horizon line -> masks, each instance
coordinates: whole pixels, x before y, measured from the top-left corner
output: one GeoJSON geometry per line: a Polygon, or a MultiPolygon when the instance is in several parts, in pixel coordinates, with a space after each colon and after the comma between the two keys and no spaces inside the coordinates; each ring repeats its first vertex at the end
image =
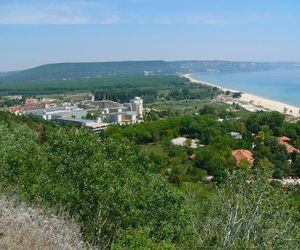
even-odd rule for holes
{"type": "Polygon", "coordinates": [[[69,61],[46,63],[33,66],[27,68],[12,70],[4,71],[0,71],[0,73],[4,73],[17,72],[24,71],[37,68],[40,67],[49,65],[64,64],[82,64],[103,63],[111,63],[132,62],[227,62],[246,63],[260,63],[258,64],[267,63],[293,63],[297,64],[298,62],[300,65],[300,60],[298,61],[279,60],[273,61],[272,60],[268,61],[263,60],[265,61],[260,60],[256,61],[252,60],[235,60],[215,59],[192,59],[172,60],[157,59],[153,60],[114,60],[94,61],[69,61]]]}

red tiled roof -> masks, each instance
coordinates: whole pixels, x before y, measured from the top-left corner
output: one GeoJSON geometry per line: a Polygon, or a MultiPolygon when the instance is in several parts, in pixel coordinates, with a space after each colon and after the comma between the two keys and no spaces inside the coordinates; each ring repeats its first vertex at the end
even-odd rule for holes
{"type": "Polygon", "coordinates": [[[238,166],[239,166],[241,162],[243,159],[248,161],[250,164],[252,166],[254,162],[253,154],[252,152],[248,150],[240,149],[241,150],[236,150],[232,152],[232,154],[236,161],[238,166]]]}
{"type": "Polygon", "coordinates": [[[286,145],[286,146],[288,153],[292,153],[296,151],[297,153],[298,150],[293,146],[289,144],[286,145]]]}
{"type": "Polygon", "coordinates": [[[284,145],[286,148],[289,154],[290,153],[297,152],[299,153],[300,151],[290,144],[288,142],[292,141],[291,140],[291,139],[285,136],[280,137],[278,138],[279,142],[279,144],[284,145]]]}
{"type": "Polygon", "coordinates": [[[31,104],[26,104],[23,106],[23,110],[30,110],[41,109],[45,108],[45,104],[43,103],[29,103],[31,104]]]}
{"type": "Polygon", "coordinates": [[[292,140],[288,137],[286,136],[282,136],[278,138],[280,143],[284,142],[288,142],[292,140]]]}
{"type": "Polygon", "coordinates": [[[14,106],[13,106],[9,108],[10,112],[15,112],[24,110],[22,108],[22,106],[18,105],[14,106]]]}

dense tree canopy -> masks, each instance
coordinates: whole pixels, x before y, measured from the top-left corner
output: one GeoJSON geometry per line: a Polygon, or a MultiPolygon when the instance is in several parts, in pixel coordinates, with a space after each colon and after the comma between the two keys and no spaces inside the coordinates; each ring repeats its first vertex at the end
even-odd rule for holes
{"type": "Polygon", "coordinates": [[[4,122],[0,123],[0,164],[1,188],[8,190],[15,190],[27,200],[39,202],[48,206],[65,210],[81,223],[86,240],[103,247],[108,246],[129,228],[147,228],[148,236],[155,242],[165,241],[171,243],[180,242],[183,236],[181,228],[186,227],[183,212],[184,198],[180,193],[171,187],[160,177],[153,173],[152,166],[136,153],[135,149],[127,143],[114,140],[108,140],[102,143],[97,142],[95,135],[84,129],[76,129],[60,128],[47,131],[47,138],[43,143],[39,143],[37,133],[24,124],[9,126],[4,122]]]}
{"type": "Polygon", "coordinates": [[[286,135],[291,137],[292,142],[296,147],[299,134],[299,123],[291,124],[283,120],[279,113],[256,113],[251,115],[253,119],[248,118],[236,119],[228,116],[225,120],[219,120],[216,113],[190,116],[173,116],[130,126],[112,126],[99,135],[83,128],[61,127],[24,116],[18,117],[2,112],[0,116],[0,188],[3,193],[15,193],[23,200],[68,213],[75,220],[80,223],[84,239],[89,243],[101,249],[225,249],[287,248],[296,250],[299,245],[299,211],[294,209],[299,207],[299,189],[285,188],[278,184],[268,182],[272,176],[278,178],[289,175],[299,176],[299,154],[289,154],[284,146],[279,144],[277,136],[286,135]],[[243,164],[238,168],[230,152],[240,148],[251,150],[255,158],[254,166],[250,169],[249,164],[243,164]],[[172,145],[170,140],[179,136],[184,136],[190,140],[183,146],[172,145]],[[190,148],[191,139],[198,139],[203,146],[196,148],[190,148]],[[235,139],[230,135],[230,131],[237,131],[242,134],[243,139],[235,139]],[[206,183],[206,175],[213,175],[213,183],[206,183]]]}

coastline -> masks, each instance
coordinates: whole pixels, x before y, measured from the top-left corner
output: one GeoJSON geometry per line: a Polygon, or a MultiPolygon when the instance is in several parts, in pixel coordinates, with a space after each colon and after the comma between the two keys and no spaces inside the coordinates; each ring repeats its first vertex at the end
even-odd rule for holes
{"type": "MultiPolygon", "coordinates": [[[[242,94],[240,98],[234,100],[234,102],[238,103],[243,107],[248,110],[253,112],[256,111],[260,110],[271,111],[277,111],[283,114],[288,115],[289,115],[295,118],[299,118],[300,116],[300,107],[284,103],[274,100],[269,99],[248,93],[244,92],[238,90],[230,89],[208,82],[195,79],[192,76],[192,74],[185,74],[184,77],[188,78],[191,82],[216,87],[223,91],[239,92],[243,93],[242,94]]],[[[227,103],[229,102],[225,101],[223,101],[227,103]]]]}

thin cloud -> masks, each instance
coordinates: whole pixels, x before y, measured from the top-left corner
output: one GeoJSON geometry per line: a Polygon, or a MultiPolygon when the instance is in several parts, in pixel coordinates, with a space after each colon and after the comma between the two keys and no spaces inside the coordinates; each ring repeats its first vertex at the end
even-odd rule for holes
{"type": "Polygon", "coordinates": [[[0,6],[0,25],[17,24],[32,24],[36,25],[41,24],[105,24],[103,25],[114,24],[120,22],[118,12],[114,9],[107,6],[101,1],[63,1],[59,2],[55,1],[44,2],[42,1],[38,3],[34,2],[30,4],[23,4],[22,2],[8,3],[0,6]]]}
{"type": "Polygon", "coordinates": [[[185,22],[187,23],[196,24],[200,23],[211,24],[225,24],[226,22],[225,20],[217,17],[203,16],[189,16],[185,18],[185,22]]]}
{"type": "Polygon", "coordinates": [[[192,16],[174,17],[163,17],[155,18],[155,23],[164,24],[181,24],[179,23],[188,24],[204,24],[217,25],[221,25],[226,23],[226,20],[222,19],[223,18],[214,17],[203,15],[204,16],[200,15],[195,16],[191,15],[192,16]]]}
{"type": "MultiPolygon", "coordinates": [[[[115,0],[43,0],[27,0],[29,1],[22,0],[20,1],[12,0],[0,5],[0,25],[7,25],[12,24],[23,25],[60,24],[95,24],[110,25],[120,23],[145,23],[168,24],[200,24],[219,25],[224,24],[227,22],[221,18],[204,15],[169,16],[162,17],[156,16],[126,16],[121,19],[118,11],[116,7],[117,5],[115,0]]],[[[151,2],[155,0],[125,0],[123,1],[138,2],[151,2]]],[[[162,0],[167,2],[172,0],[162,0]]]]}

